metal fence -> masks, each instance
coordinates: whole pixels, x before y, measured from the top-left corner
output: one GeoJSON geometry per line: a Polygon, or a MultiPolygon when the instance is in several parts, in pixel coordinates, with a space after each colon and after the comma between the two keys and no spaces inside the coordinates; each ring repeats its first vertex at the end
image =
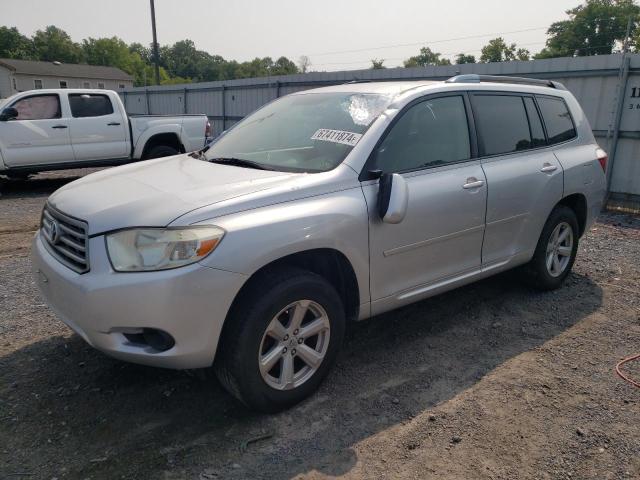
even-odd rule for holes
{"type": "Polygon", "coordinates": [[[469,73],[534,77],[561,81],[579,100],[601,145],[613,154],[610,159],[611,199],[614,205],[636,208],[640,203],[640,54],[597,56],[480,64],[331,72],[324,72],[179,85],[127,89],[120,93],[128,112],[132,114],[158,114],[205,113],[211,120],[215,136],[262,105],[278,97],[297,91],[356,80],[399,80],[416,79],[443,80],[455,75],[469,73]]]}

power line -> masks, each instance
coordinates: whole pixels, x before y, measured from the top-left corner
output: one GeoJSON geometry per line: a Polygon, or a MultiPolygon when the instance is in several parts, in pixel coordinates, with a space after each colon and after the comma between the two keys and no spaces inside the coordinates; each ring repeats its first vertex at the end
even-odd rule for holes
{"type": "Polygon", "coordinates": [[[530,28],[505,32],[490,33],[473,35],[453,38],[419,42],[372,47],[358,49],[337,51],[311,54],[307,55],[310,57],[314,57],[350,53],[357,53],[367,51],[387,49],[392,48],[431,44],[443,43],[462,40],[479,38],[497,35],[504,35],[534,31],[539,30],[548,29],[548,27],[536,27],[534,28],[530,28]]]}
{"type": "MultiPolygon", "coordinates": [[[[355,61],[349,62],[332,62],[320,64],[315,64],[315,66],[338,65],[350,65],[366,63],[371,63],[371,58],[366,60],[355,61]]],[[[573,51],[577,52],[593,50],[603,48],[611,47],[611,45],[600,45],[596,46],[584,47],[573,49],[573,51]]],[[[463,52],[457,52],[439,53],[443,56],[450,55],[457,55],[461,53],[467,54],[474,53],[480,53],[483,51],[481,50],[466,50],[463,52]]],[[[534,42],[530,43],[519,44],[520,47],[525,46],[529,46],[546,44],[546,42],[534,42]]],[[[381,59],[384,61],[391,61],[406,60],[406,57],[394,57],[392,58],[387,58],[381,59]]]]}

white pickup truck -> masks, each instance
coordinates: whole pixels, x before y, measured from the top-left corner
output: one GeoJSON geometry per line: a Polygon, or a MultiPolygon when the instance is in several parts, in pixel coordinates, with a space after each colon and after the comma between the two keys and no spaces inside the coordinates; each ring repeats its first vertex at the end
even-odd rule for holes
{"type": "Polygon", "coordinates": [[[0,174],[17,178],[24,178],[30,174],[41,171],[92,166],[115,165],[138,160],[162,157],[196,150],[204,147],[206,140],[210,135],[211,128],[207,115],[181,115],[175,116],[153,115],[128,116],[117,92],[105,90],[77,89],[54,89],[22,92],[0,102],[0,174]]]}

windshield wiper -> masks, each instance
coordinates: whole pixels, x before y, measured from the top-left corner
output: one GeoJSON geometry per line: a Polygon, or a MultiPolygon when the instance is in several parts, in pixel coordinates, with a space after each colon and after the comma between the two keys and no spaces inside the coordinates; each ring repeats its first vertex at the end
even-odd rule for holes
{"type": "Polygon", "coordinates": [[[273,170],[273,169],[254,161],[237,158],[231,157],[221,157],[217,158],[213,158],[208,160],[209,162],[236,166],[240,167],[244,167],[257,169],[262,170],[273,170]]]}

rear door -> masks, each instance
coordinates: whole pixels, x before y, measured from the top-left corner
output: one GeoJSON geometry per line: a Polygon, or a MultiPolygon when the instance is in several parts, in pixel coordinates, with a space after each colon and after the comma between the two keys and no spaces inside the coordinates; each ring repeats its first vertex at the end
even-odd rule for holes
{"type": "Polygon", "coordinates": [[[471,95],[473,109],[478,135],[478,143],[488,187],[486,227],[482,251],[482,260],[485,267],[500,264],[520,255],[526,258],[535,248],[544,223],[555,204],[563,197],[563,172],[561,166],[547,142],[535,99],[532,95],[497,92],[477,92],[471,95]]]}
{"type": "Polygon", "coordinates": [[[120,112],[107,94],[91,93],[68,93],[72,119],[70,119],[71,140],[75,157],[77,161],[111,159],[118,159],[127,157],[130,149],[126,132],[127,125],[120,112]]]}
{"type": "Polygon", "coordinates": [[[4,107],[15,107],[20,114],[16,119],[0,122],[0,140],[3,146],[3,156],[5,164],[10,167],[18,167],[53,164],[74,161],[74,156],[70,141],[69,124],[69,113],[63,111],[59,94],[44,93],[25,96],[4,107]]]}
{"type": "Polygon", "coordinates": [[[475,156],[475,138],[470,134],[468,101],[463,93],[447,95],[431,96],[418,101],[406,108],[390,128],[372,154],[364,170],[381,170],[386,173],[396,172],[402,174],[408,184],[409,198],[406,217],[398,224],[383,223],[377,216],[375,207],[379,188],[377,181],[366,181],[362,184],[370,214],[370,258],[371,292],[374,314],[380,305],[383,310],[412,300],[426,292],[435,283],[480,268],[487,188],[480,162],[475,156]]]}

